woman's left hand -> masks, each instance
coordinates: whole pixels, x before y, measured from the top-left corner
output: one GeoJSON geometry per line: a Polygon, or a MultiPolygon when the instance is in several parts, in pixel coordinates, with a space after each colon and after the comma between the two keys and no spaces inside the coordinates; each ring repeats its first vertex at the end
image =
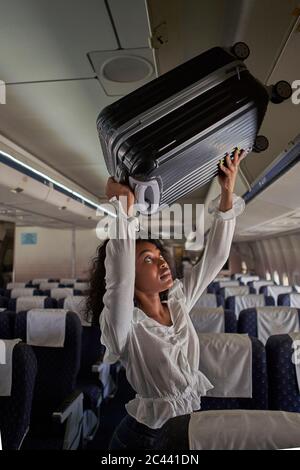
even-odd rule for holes
{"type": "Polygon", "coordinates": [[[231,160],[229,154],[225,155],[227,166],[226,168],[221,162],[219,166],[221,172],[218,176],[219,183],[223,192],[228,193],[233,193],[237,174],[240,162],[244,155],[246,151],[236,149],[234,153],[233,160],[231,160]]]}

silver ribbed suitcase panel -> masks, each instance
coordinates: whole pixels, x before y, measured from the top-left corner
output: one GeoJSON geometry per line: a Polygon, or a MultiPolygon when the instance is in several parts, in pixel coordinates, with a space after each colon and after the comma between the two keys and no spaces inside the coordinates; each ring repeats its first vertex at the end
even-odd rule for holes
{"type": "Polygon", "coordinates": [[[97,124],[108,172],[118,181],[129,185],[134,192],[143,214],[151,214],[185,196],[213,179],[218,173],[218,165],[227,153],[231,154],[236,147],[243,149],[248,153],[254,145],[270,99],[270,90],[252,76],[234,52],[220,48],[213,48],[183,64],[130,95],[107,107],[98,117],[97,124]]]}
{"type": "MultiPolygon", "coordinates": [[[[218,173],[218,162],[236,146],[249,152],[253,145],[257,133],[256,120],[256,109],[254,105],[248,105],[248,110],[239,110],[242,116],[227,124],[219,123],[213,126],[215,130],[220,125],[220,129],[210,133],[210,128],[205,131],[205,136],[198,136],[194,137],[192,142],[185,142],[183,151],[179,146],[174,154],[167,154],[161,157],[158,168],[149,175],[149,179],[158,179],[160,183],[161,193],[160,206],[171,203],[189,193],[202,186],[212,179],[218,173]],[[185,164],[188,160],[189,165],[185,164]]],[[[228,120],[233,117],[229,116],[228,120]]]]}

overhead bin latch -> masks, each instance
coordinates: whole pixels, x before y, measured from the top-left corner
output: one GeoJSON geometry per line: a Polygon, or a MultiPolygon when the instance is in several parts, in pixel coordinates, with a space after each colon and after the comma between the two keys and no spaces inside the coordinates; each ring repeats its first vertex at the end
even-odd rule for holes
{"type": "Polygon", "coordinates": [[[154,49],[158,49],[168,42],[168,37],[167,24],[168,23],[164,22],[153,29],[151,38],[150,36],[149,39],[149,47],[153,48],[154,49]]]}

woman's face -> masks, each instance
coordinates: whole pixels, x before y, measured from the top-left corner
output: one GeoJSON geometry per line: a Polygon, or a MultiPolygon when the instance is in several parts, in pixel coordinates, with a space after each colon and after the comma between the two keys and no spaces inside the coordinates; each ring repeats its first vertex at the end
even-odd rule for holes
{"type": "Polygon", "coordinates": [[[153,244],[147,241],[143,241],[136,244],[136,274],[135,287],[142,292],[152,294],[162,292],[170,288],[173,284],[173,278],[169,267],[158,248],[153,244]]]}

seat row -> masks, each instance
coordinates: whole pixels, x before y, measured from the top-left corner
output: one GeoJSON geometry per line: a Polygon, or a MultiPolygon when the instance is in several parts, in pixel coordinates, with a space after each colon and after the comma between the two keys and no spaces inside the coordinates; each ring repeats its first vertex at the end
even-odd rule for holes
{"type": "Polygon", "coordinates": [[[300,413],[300,332],[288,334],[270,336],[265,346],[256,338],[244,335],[221,333],[198,333],[200,349],[200,362],[199,367],[214,386],[205,396],[201,397],[201,410],[224,410],[228,409],[259,410],[277,410],[300,413]],[[295,349],[298,353],[299,361],[295,360],[295,349]]]}
{"type": "MultiPolygon", "coordinates": [[[[99,383],[94,383],[91,377],[91,365],[94,360],[100,357],[103,351],[98,350],[95,357],[92,346],[95,340],[100,349],[99,327],[81,327],[77,314],[65,311],[33,311],[17,313],[3,312],[0,316],[0,335],[3,341],[16,336],[23,341],[15,340],[12,355],[12,384],[10,396],[0,396],[0,422],[3,444],[6,448],[19,448],[29,423],[30,430],[25,439],[22,448],[40,449],[45,448],[77,448],[82,437],[92,436],[97,424],[96,408],[103,396],[104,384],[99,393],[99,383]],[[67,420],[71,419],[66,428],[69,432],[63,436],[59,425],[67,420]],[[22,431],[16,433],[16,427],[20,422],[22,431]],[[14,364],[15,360],[19,361],[15,371],[14,364]],[[86,354],[83,360],[83,350],[86,346],[86,354]],[[54,319],[55,328],[50,324],[54,319]],[[60,335],[63,327],[65,335],[60,335]],[[24,357],[18,360],[18,355],[24,357]]],[[[300,336],[290,334],[273,336],[269,338],[265,347],[259,339],[244,335],[220,333],[198,333],[200,352],[199,368],[214,386],[201,401],[201,410],[222,410],[231,409],[300,411],[299,382],[294,357],[295,341],[300,341],[300,336]]],[[[100,374],[103,385],[110,372],[103,367],[97,369],[100,374]]],[[[11,349],[12,343],[5,346],[11,349]]],[[[107,380],[108,389],[111,383],[107,380]]],[[[9,375],[6,371],[4,377],[9,375]]]]}
{"type": "MultiPolygon", "coordinates": [[[[217,307],[222,306],[235,312],[237,319],[242,309],[254,307],[273,306],[277,304],[279,306],[287,306],[296,308],[300,308],[300,294],[296,293],[284,294],[279,294],[276,300],[270,295],[265,295],[269,292],[264,291],[264,293],[258,294],[252,294],[230,295],[226,297],[220,294],[205,293],[197,300],[196,306],[201,307],[217,307]]],[[[229,294],[233,294],[232,290],[229,294]]]]}
{"type": "Polygon", "coordinates": [[[15,313],[6,311],[0,313],[0,353],[5,348],[6,368],[0,366],[0,425],[3,449],[17,449],[21,447],[27,449],[58,448],[73,449],[93,437],[99,424],[99,411],[102,400],[112,393],[113,384],[110,373],[110,366],[102,363],[104,349],[100,342],[100,327],[92,325],[86,327],[82,326],[77,314],[66,310],[36,310],[15,313]]]}
{"type": "Polygon", "coordinates": [[[239,284],[239,281],[230,281],[226,282],[214,282],[209,285],[207,289],[207,293],[214,293],[222,295],[226,297],[232,295],[243,295],[252,293],[257,294],[261,293],[265,293],[272,296],[276,299],[278,295],[288,293],[298,292],[298,286],[290,286],[276,285],[271,281],[263,281],[249,282],[247,285],[239,284]]]}
{"type": "Polygon", "coordinates": [[[225,309],[221,306],[216,308],[208,307],[205,308],[196,306],[190,311],[190,316],[196,330],[200,333],[234,333],[247,334],[254,337],[258,337],[264,345],[269,337],[276,334],[288,334],[300,331],[300,309],[292,308],[283,306],[281,307],[255,307],[242,310],[239,315],[238,320],[232,310],[225,309]]]}
{"type": "Polygon", "coordinates": [[[0,308],[6,308],[10,310],[16,311],[27,310],[33,308],[58,308],[56,307],[63,308],[65,303],[71,304],[72,299],[77,299],[78,303],[80,300],[84,301],[85,297],[81,291],[77,291],[72,289],[61,289],[60,292],[49,292],[41,293],[44,295],[36,295],[20,296],[15,298],[5,297],[0,297],[0,308]]]}
{"type": "MultiPolygon", "coordinates": [[[[300,309],[291,308],[284,307],[270,307],[252,308],[244,310],[240,313],[238,320],[233,312],[220,307],[214,308],[204,308],[194,307],[190,313],[191,319],[198,335],[200,347],[200,364],[208,350],[207,337],[211,343],[211,349],[216,358],[200,369],[211,379],[213,384],[216,379],[216,375],[220,374],[220,384],[228,382],[234,384],[234,377],[227,377],[232,373],[243,378],[242,384],[246,383],[247,374],[242,376],[246,362],[243,358],[243,348],[240,347],[239,343],[250,339],[252,346],[252,354],[253,397],[255,401],[250,403],[258,408],[256,397],[259,396],[259,406],[263,406],[265,394],[259,395],[265,388],[266,382],[268,382],[268,400],[270,409],[300,412],[300,309]],[[255,392],[257,382],[260,382],[260,392],[255,392]],[[268,376],[265,373],[265,365],[265,350],[268,376]],[[255,380],[253,374],[257,374],[255,380]],[[236,332],[240,334],[231,334],[236,332]]],[[[239,407],[250,410],[248,401],[238,399],[240,395],[224,400],[229,397],[225,389],[223,400],[217,396],[215,402],[204,396],[202,400],[202,409],[223,409],[239,407]]],[[[248,366],[248,376],[252,372],[248,366]]]]}
{"type": "Polygon", "coordinates": [[[89,282],[85,279],[65,278],[37,278],[32,280],[21,282],[11,282],[7,283],[6,288],[7,289],[19,288],[32,287],[40,288],[43,290],[53,287],[57,287],[59,285],[62,287],[72,287],[80,289],[83,287],[75,287],[75,284],[80,284],[84,286],[89,286],[89,282]],[[39,287],[42,286],[49,283],[50,287],[39,287]]]}
{"type": "Polygon", "coordinates": [[[50,296],[54,298],[61,298],[67,295],[82,295],[86,293],[86,291],[67,287],[56,287],[49,289],[38,289],[31,287],[26,287],[24,288],[0,289],[0,297],[15,298],[29,296],[45,295],[50,296]]]}

